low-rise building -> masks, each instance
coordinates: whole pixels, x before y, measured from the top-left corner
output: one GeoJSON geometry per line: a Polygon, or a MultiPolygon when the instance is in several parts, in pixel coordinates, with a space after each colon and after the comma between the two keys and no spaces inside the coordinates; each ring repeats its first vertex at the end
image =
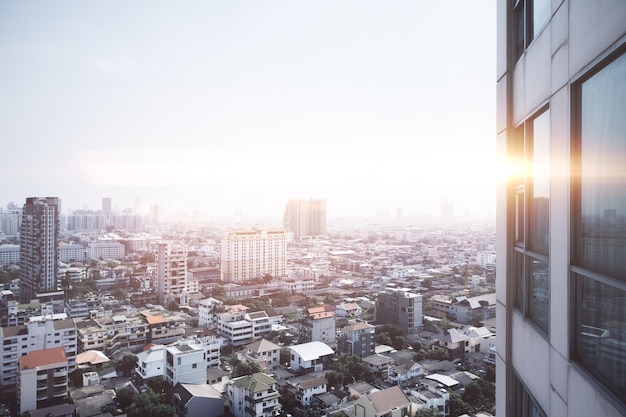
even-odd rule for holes
{"type": "Polygon", "coordinates": [[[290,347],[290,369],[295,372],[301,371],[306,372],[318,372],[324,370],[324,361],[330,358],[335,352],[325,343],[317,341],[307,343],[295,345],[290,347]]]}
{"type": "Polygon", "coordinates": [[[326,305],[308,308],[306,318],[300,330],[300,342],[307,342],[318,341],[331,344],[335,343],[336,339],[336,331],[335,306],[326,304],[326,305]]]}
{"type": "Polygon", "coordinates": [[[371,393],[365,396],[358,398],[354,403],[354,416],[359,417],[404,417],[412,415],[412,405],[410,401],[399,386],[393,386],[393,387],[371,393]]]}
{"type": "Polygon", "coordinates": [[[273,417],[279,414],[281,407],[279,401],[280,395],[278,391],[278,384],[276,380],[268,375],[263,373],[256,373],[252,375],[243,376],[230,381],[227,386],[228,406],[232,414],[236,417],[273,417]]]}
{"type": "Polygon", "coordinates": [[[207,384],[187,384],[179,383],[172,389],[172,398],[171,403],[174,407],[178,417],[220,417],[224,415],[224,400],[219,392],[207,384]]]}
{"type": "Polygon", "coordinates": [[[291,378],[287,381],[288,386],[288,391],[290,391],[294,397],[302,406],[307,407],[311,405],[316,395],[322,394],[327,392],[327,388],[328,382],[324,375],[316,374],[310,374],[308,375],[291,378]]]}
{"type": "Polygon", "coordinates": [[[265,339],[260,340],[245,346],[245,350],[238,353],[238,358],[242,361],[247,361],[256,363],[259,365],[262,372],[270,373],[278,369],[281,347],[265,339]]]}
{"type": "Polygon", "coordinates": [[[343,328],[337,344],[339,352],[355,356],[362,358],[374,354],[375,342],[375,327],[365,322],[361,322],[343,328]]]}

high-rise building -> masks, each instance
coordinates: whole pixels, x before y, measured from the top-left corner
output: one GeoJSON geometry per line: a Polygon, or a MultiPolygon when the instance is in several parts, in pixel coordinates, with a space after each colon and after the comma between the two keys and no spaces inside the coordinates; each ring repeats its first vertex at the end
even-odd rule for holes
{"type": "Polygon", "coordinates": [[[102,211],[106,214],[111,213],[112,207],[112,199],[109,197],[103,197],[102,200],[102,211]]]}
{"type": "Polygon", "coordinates": [[[158,243],[155,255],[155,260],[157,267],[157,293],[160,303],[167,307],[169,302],[173,301],[181,305],[186,305],[187,301],[186,296],[188,291],[187,278],[187,251],[183,246],[173,244],[168,242],[158,243]]]}
{"type": "Polygon", "coordinates": [[[508,162],[510,175],[498,185],[497,216],[497,375],[496,414],[500,416],[626,416],[626,177],[624,166],[626,145],[626,2],[613,0],[498,0],[498,93],[497,140],[499,157],[508,162]]]}
{"type": "Polygon", "coordinates": [[[57,290],[58,260],[58,246],[60,222],[59,209],[59,199],[51,197],[40,198],[33,197],[27,199],[22,212],[22,220],[20,230],[20,282],[21,288],[20,292],[22,302],[28,303],[40,293],[53,292],[57,290]]]}
{"type": "Polygon", "coordinates": [[[287,231],[293,233],[294,239],[299,239],[305,236],[318,236],[326,234],[326,201],[322,199],[313,199],[307,200],[297,199],[293,199],[288,202],[285,210],[284,219],[284,226],[287,231]]]}
{"type": "Polygon", "coordinates": [[[232,282],[264,278],[266,274],[276,277],[284,277],[286,273],[286,236],[284,231],[280,230],[263,231],[259,230],[242,230],[229,232],[222,238],[221,247],[221,280],[232,282]]]}

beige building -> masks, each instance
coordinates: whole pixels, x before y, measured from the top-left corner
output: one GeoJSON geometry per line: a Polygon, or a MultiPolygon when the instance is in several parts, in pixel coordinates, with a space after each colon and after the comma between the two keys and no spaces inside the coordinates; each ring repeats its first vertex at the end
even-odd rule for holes
{"type": "Polygon", "coordinates": [[[221,248],[221,281],[237,282],[263,278],[267,273],[273,277],[286,277],[286,236],[284,231],[280,230],[263,231],[259,230],[241,230],[227,233],[222,239],[221,248]]]}

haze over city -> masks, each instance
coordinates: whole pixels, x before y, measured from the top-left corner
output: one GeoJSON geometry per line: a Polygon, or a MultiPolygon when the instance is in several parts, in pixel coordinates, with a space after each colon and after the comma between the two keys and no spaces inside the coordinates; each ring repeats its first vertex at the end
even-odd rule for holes
{"type": "Polygon", "coordinates": [[[227,2],[58,2],[0,2],[0,131],[3,159],[0,169],[1,205],[11,201],[22,204],[27,196],[60,196],[64,209],[100,208],[100,197],[112,197],[116,208],[134,207],[136,197],[148,204],[161,203],[167,212],[198,210],[216,218],[238,211],[245,216],[274,216],[279,219],[289,198],[326,198],[329,216],[372,215],[377,208],[394,212],[400,206],[405,214],[439,214],[441,200],[447,197],[454,205],[455,216],[488,216],[495,211],[495,2],[437,2],[405,1],[227,2]]]}

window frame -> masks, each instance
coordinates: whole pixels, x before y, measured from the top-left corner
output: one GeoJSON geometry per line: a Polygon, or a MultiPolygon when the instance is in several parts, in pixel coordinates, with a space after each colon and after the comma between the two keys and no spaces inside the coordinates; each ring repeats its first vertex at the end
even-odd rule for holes
{"type": "Polygon", "coordinates": [[[584,83],[595,76],[620,58],[626,57],[626,38],[622,38],[619,42],[584,68],[574,78],[571,84],[570,111],[570,129],[572,133],[570,141],[571,152],[570,161],[571,166],[570,199],[570,235],[571,235],[569,276],[570,286],[569,328],[571,336],[569,342],[570,356],[574,367],[580,372],[597,383],[598,388],[608,399],[615,406],[626,414],[626,393],[619,391],[609,379],[610,377],[603,375],[585,362],[590,360],[583,357],[583,343],[579,334],[579,329],[582,325],[583,307],[583,283],[585,279],[610,287],[626,291],[626,277],[614,277],[582,265],[579,248],[581,244],[579,240],[582,226],[582,149],[583,141],[581,128],[583,101],[582,92],[584,83]]]}
{"type": "Polygon", "coordinates": [[[513,308],[526,319],[544,338],[548,339],[550,334],[550,309],[551,295],[548,296],[548,308],[545,326],[533,316],[530,301],[533,261],[546,262],[550,271],[550,252],[549,248],[546,254],[540,253],[532,249],[531,226],[532,217],[531,212],[532,197],[534,186],[534,175],[529,173],[528,166],[533,162],[534,139],[533,122],[547,113],[551,118],[549,102],[546,102],[513,129],[512,150],[511,154],[517,159],[514,163],[520,167],[521,176],[511,184],[512,202],[514,212],[512,230],[513,241],[512,246],[512,257],[514,261],[509,269],[514,287],[512,291],[513,308]],[[519,212],[521,208],[522,212],[520,217],[519,212]],[[522,237],[518,238],[520,232],[522,237]],[[522,200],[520,205],[520,195],[522,200]]]}

